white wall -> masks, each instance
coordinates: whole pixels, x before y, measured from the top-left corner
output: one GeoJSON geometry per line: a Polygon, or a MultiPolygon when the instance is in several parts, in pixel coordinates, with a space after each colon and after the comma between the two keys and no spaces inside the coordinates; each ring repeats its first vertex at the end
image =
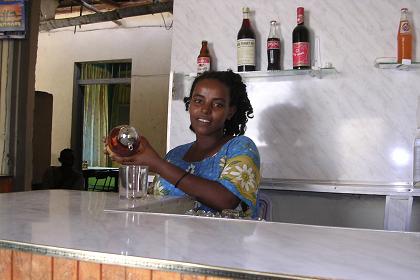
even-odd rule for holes
{"type": "Polygon", "coordinates": [[[123,24],[119,27],[113,22],[84,25],[74,33],[74,27],[39,33],[39,40],[36,73],[36,90],[45,91],[53,94],[54,103],[53,108],[52,147],[52,164],[58,164],[57,160],[59,152],[63,149],[70,146],[74,70],[75,62],[128,59],[132,59],[131,100],[130,123],[139,129],[141,133],[147,137],[155,148],[161,153],[165,153],[166,143],[166,129],[170,54],[172,35],[172,29],[166,30],[161,16],[165,16],[167,26],[172,20],[172,14],[160,14],[128,18],[120,20],[123,24]]]}
{"type": "Polygon", "coordinates": [[[412,151],[416,125],[416,107],[420,84],[420,67],[415,71],[382,70],[374,67],[375,58],[396,56],[396,40],[401,8],[408,7],[417,39],[414,43],[418,58],[420,51],[420,0],[391,0],[371,1],[349,0],[283,0],[239,0],[235,1],[213,0],[176,0],[174,8],[175,17],[171,61],[171,69],[180,74],[175,82],[175,93],[171,108],[170,146],[175,146],[195,138],[188,131],[189,120],[181,100],[182,95],[187,93],[191,79],[185,78],[182,73],[194,72],[196,58],[199,52],[201,40],[208,39],[217,70],[236,69],[236,37],[242,21],[241,7],[249,6],[253,12],[251,21],[257,34],[257,69],[267,69],[265,46],[269,30],[269,22],[273,19],[279,21],[283,55],[283,67],[290,70],[292,62],[291,47],[292,31],[296,24],[296,7],[302,5],[305,9],[305,22],[311,31],[312,39],[316,36],[320,38],[322,64],[330,61],[339,73],[326,76],[322,79],[300,76],[261,80],[247,80],[249,97],[254,107],[255,118],[249,121],[247,133],[257,144],[262,158],[262,172],[264,177],[293,179],[390,182],[412,181],[412,151]]]}

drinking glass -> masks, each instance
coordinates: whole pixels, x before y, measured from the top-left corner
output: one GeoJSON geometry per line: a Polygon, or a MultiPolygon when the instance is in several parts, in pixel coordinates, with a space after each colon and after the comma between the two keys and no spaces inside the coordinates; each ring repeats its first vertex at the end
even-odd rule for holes
{"type": "Polygon", "coordinates": [[[148,167],[139,165],[122,165],[119,169],[119,192],[120,198],[131,199],[142,198],[147,196],[148,180],[148,167]]]}

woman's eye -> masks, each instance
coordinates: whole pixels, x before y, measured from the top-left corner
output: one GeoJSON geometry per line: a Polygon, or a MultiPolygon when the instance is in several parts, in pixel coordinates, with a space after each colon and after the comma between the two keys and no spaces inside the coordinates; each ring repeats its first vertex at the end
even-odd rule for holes
{"type": "Polygon", "coordinates": [[[201,100],[199,99],[193,99],[193,102],[196,103],[201,103],[201,100]]]}
{"type": "Polygon", "coordinates": [[[224,104],[222,103],[215,103],[214,106],[218,108],[223,108],[224,106],[224,104]]]}

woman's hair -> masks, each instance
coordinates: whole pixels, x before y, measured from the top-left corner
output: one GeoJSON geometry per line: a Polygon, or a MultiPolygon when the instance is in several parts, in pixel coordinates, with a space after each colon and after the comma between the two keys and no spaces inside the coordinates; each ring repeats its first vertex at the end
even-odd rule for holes
{"type": "Polygon", "coordinates": [[[229,70],[227,71],[213,71],[205,72],[197,77],[195,79],[191,87],[189,96],[184,98],[184,101],[187,112],[188,111],[192,95],[197,84],[199,82],[206,79],[217,80],[228,88],[230,95],[230,102],[229,106],[236,106],[236,112],[230,120],[226,120],[224,128],[224,135],[231,135],[235,136],[244,134],[246,129],[246,124],[249,118],[253,118],[253,109],[248,97],[245,84],[243,83],[240,75],[229,70]]]}

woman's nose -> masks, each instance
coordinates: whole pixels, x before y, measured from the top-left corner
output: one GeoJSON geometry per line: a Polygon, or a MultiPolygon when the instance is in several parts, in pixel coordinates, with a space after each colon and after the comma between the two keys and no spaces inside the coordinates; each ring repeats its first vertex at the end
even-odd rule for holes
{"type": "Polygon", "coordinates": [[[211,110],[211,106],[208,104],[203,104],[201,107],[201,111],[204,113],[208,114],[211,110]]]}

